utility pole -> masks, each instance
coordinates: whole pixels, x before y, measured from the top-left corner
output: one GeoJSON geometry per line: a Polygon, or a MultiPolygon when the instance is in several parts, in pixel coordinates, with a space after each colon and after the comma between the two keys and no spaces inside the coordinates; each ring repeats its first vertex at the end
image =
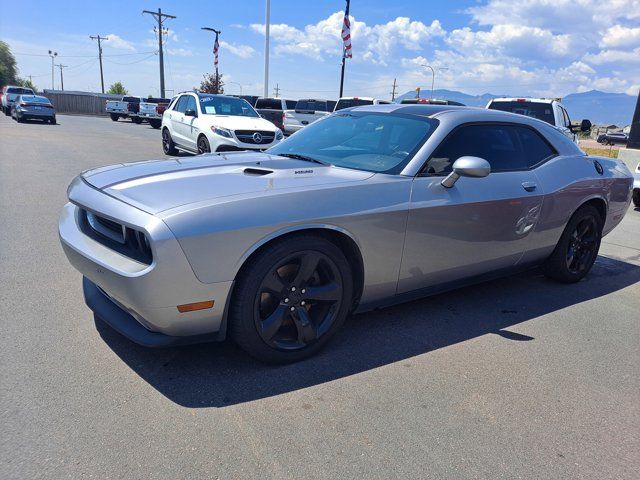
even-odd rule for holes
{"type": "MultiPolygon", "coordinates": [[[[342,37],[343,45],[343,51],[341,67],[341,72],[340,87],[339,98],[343,97],[344,76],[345,70],[345,66],[347,55],[347,50],[345,47],[346,42],[348,41],[350,46],[350,23],[349,18],[350,4],[350,0],[346,0],[346,5],[345,14],[342,31],[344,34],[345,30],[345,26],[349,26],[348,38],[342,37]]],[[[349,55],[351,55],[350,52],[349,50],[349,55]]]]}
{"type": "Polygon", "coordinates": [[[392,93],[392,100],[391,98],[392,103],[395,99],[395,96],[397,87],[396,78],[394,78],[393,87],[392,85],[392,90],[391,95],[392,93]]]}
{"type": "Polygon", "coordinates": [[[105,92],[104,87],[103,68],[102,55],[101,40],[108,40],[108,38],[106,37],[102,37],[99,35],[95,36],[90,36],[90,39],[97,40],[98,44],[99,58],[100,71],[101,81],[101,90],[104,95],[105,92]]]}
{"type": "Polygon", "coordinates": [[[163,14],[159,7],[157,12],[147,11],[149,10],[143,10],[143,14],[146,13],[152,15],[158,22],[159,57],[160,79],[160,95],[163,99],[165,96],[164,68],[163,49],[163,24],[164,20],[168,18],[174,19],[177,17],[167,14],[163,14]]]}
{"type": "Polygon", "coordinates": [[[63,72],[63,68],[69,67],[68,66],[61,64],[59,64],[55,66],[58,66],[60,69],[61,87],[61,90],[64,91],[63,72]]]}
{"type": "Polygon", "coordinates": [[[53,91],[54,89],[54,59],[58,54],[58,53],[48,49],[48,53],[51,58],[51,73],[52,71],[51,78],[51,82],[52,80],[51,87],[53,91]]]}
{"type": "Polygon", "coordinates": [[[279,90],[279,85],[277,82],[275,89],[274,87],[274,92],[275,98],[278,98],[279,96],[280,88],[279,90]]]}
{"type": "Polygon", "coordinates": [[[265,51],[264,78],[264,82],[263,97],[268,97],[269,93],[269,51],[270,29],[270,0],[266,0],[265,25],[265,51]]]}
{"type": "Polygon", "coordinates": [[[218,61],[219,39],[219,35],[221,34],[221,30],[216,30],[210,27],[201,27],[202,31],[203,30],[211,31],[215,33],[214,50],[213,49],[214,57],[214,63],[216,79],[216,89],[217,93],[220,93],[219,75],[218,70],[218,61]]]}

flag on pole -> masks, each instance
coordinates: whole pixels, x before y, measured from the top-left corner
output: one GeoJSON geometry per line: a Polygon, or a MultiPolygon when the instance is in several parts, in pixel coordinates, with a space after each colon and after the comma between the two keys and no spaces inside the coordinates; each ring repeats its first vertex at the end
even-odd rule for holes
{"type": "Polygon", "coordinates": [[[348,13],[348,9],[345,13],[342,30],[341,34],[343,42],[343,58],[352,58],[352,48],[350,30],[350,23],[348,13]]]}
{"type": "Polygon", "coordinates": [[[219,46],[218,37],[216,34],[213,51],[214,55],[214,65],[217,69],[218,65],[218,56],[219,46]]]}

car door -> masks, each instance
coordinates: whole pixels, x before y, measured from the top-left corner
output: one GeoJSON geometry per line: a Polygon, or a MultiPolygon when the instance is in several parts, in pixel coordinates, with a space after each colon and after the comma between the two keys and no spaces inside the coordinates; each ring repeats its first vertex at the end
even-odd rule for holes
{"type": "Polygon", "coordinates": [[[462,125],[453,131],[434,151],[419,174],[414,180],[410,202],[404,250],[397,292],[402,293],[456,281],[515,266],[526,250],[540,213],[543,195],[532,167],[534,160],[529,158],[523,146],[522,137],[531,132],[529,128],[515,124],[499,124],[484,123],[462,125]],[[491,166],[491,173],[483,178],[460,177],[451,189],[443,187],[440,182],[451,172],[453,162],[463,156],[475,156],[487,160],[491,166]]]}
{"type": "Polygon", "coordinates": [[[174,106],[168,113],[171,133],[173,140],[180,145],[184,145],[185,141],[184,136],[184,132],[182,126],[187,103],[188,95],[183,95],[179,97],[174,106]]]}
{"type": "Polygon", "coordinates": [[[199,132],[198,123],[197,121],[199,112],[198,111],[198,107],[195,95],[186,95],[186,100],[184,112],[181,117],[180,130],[183,140],[181,145],[193,150],[197,150],[197,139],[199,132]],[[194,112],[196,116],[189,116],[185,114],[190,110],[194,112]]]}

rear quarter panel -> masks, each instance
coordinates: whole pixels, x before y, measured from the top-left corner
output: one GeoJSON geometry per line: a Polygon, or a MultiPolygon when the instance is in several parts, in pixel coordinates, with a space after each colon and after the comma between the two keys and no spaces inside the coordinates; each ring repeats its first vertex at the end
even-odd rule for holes
{"type": "Polygon", "coordinates": [[[544,198],[540,217],[532,243],[533,247],[523,258],[524,262],[538,260],[547,256],[552,252],[571,216],[584,203],[593,199],[602,199],[606,204],[607,210],[603,234],[609,233],[622,219],[628,208],[631,198],[631,174],[623,163],[615,159],[576,155],[574,156],[559,156],[538,167],[535,171],[544,192],[544,198]],[[601,176],[597,171],[595,165],[596,160],[604,168],[601,176]]]}

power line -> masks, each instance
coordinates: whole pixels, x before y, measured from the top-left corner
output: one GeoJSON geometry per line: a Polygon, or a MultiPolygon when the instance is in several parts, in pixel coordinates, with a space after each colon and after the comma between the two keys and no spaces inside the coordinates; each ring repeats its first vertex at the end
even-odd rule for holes
{"type": "MultiPolygon", "coordinates": [[[[117,54],[104,54],[103,56],[104,58],[109,57],[130,56],[137,55],[142,55],[146,54],[155,53],[155,52],[148,51],[146,52],[125,53],[117,54]]],[[[64,58],[95,58],[95,55],[59,55],[59,57],[64,58]]],[[[20,53],[13,52],[13,55],[24,56],[46,57],[50,55],[46,54],[21,53],[20,53]]],[[[106,39],[103,36],[102,39],[106,39]]]]}
{"type": "Polygon", "coordinates": [[[163,43],[162,39],[163,35],[163,23],[167,18],[173,19],[177,18],[176,16],[165,14],[164,15],[159,7],[157,12],[147,11],[149,10],[143,10],[143,14],[148,14],[152,16],[157,20],[158,24],[158,34],[159,42],[158,46],[159,56],[160,80],[160,95],[163,99],[165,96],[164,65],[163,50],[163,43]]]}
{"type": "Polygon", "coordinates": [[[157,54],[157,52],[155,52],[150,55],[141,59],[130,62],[123,63],[121,62],[115,62],[111,60],[107,60],[109,63],[117,65],[130,65],[143,62],[144,61],[149,59],[157,54]]]}

